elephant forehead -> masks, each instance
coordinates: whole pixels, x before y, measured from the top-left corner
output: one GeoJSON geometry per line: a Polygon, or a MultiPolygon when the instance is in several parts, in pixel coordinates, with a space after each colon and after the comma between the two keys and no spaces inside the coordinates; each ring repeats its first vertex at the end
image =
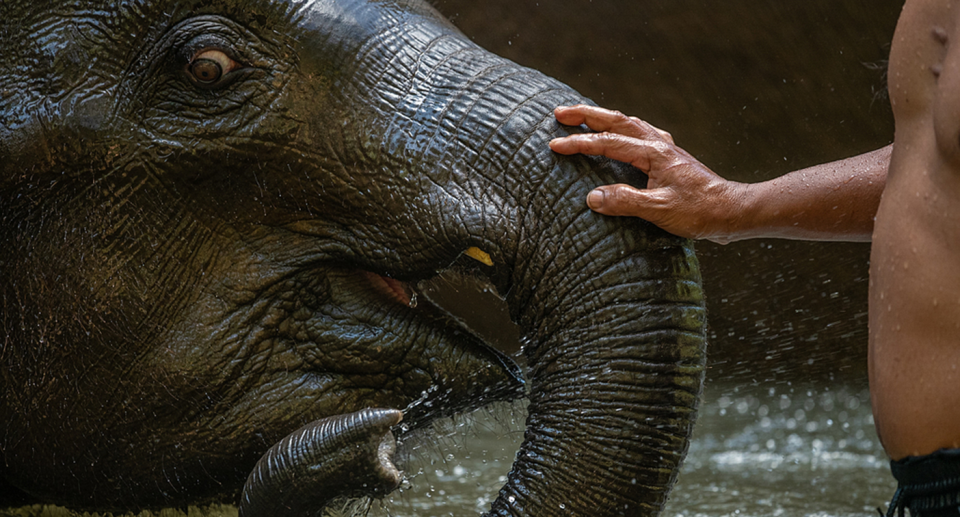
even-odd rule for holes
{"type": "Polygon", "coordinates": [[[137,56],[144,44],[157,40],[177,24],[190,17],[215,14],[230,19],[248,30],[262,34],[281,32],[294,37],[302,36],[299,30],[337,27],[336,31],[342,33],[379,27],[386,21],[398,22],[408,12],[427,16],[452,27],[446,20],[427,4],[419,1],[321,0],[225,0],[221,1],[141,0],[122,2],[99,0],[54,3],[25,0],[8,0],[0,4],[0,45],[5,50],[0,56],[0,63],[6,71],[17,70],[21,72],[32,70],[43,72],[53,68],[50,64],[60,61],[83,61],[96,58],[85,54],[82,49],[97,46],[109,47],[116,56],[113,60],[120,62],[124,57],[137,56]]]}
{"type": "Polygon", "coordinates": [[[330,21],[334,21],[345,30],[352,28],[364,30],[382,25],[385,21],[394,23],[403,18],[403,13],[412,13],[436,19],[439,23],[453,27],[448,21],[427,3],[416,0],[371,1],[367,0],[304,0],[292,2],[293,10],[297,12],[302,24],[315,27],[327,25],[330,21]]]}

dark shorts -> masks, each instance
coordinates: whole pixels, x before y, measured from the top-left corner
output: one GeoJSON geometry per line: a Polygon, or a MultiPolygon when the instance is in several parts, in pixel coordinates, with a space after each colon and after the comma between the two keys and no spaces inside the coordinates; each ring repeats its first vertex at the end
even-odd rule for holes
{"type": "Polygon", "coordinates": [[[904,458],[898,461],[891,461],[891,468],[893,475],[898,482],[898,487],[888,510],[887,516],[904,515],[904,508],[909,509],[911,517],[923,517],[960,516],[960,449],[943,449],[928,455],[904,458]]]}

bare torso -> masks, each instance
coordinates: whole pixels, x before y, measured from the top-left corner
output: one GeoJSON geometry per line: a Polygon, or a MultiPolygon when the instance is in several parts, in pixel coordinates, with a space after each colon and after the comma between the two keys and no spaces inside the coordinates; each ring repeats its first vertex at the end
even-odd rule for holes
{"type": "Polygon", "coordinates": [[[893,459],[926,454],[941,448],[960,448],[960,0],[907,0],[892,45],[889,72],[889,88],[897,127],[889,174],[875,224],[871,262],[870,313],[870,381],[877,429],[884,447],[893,459]]]}

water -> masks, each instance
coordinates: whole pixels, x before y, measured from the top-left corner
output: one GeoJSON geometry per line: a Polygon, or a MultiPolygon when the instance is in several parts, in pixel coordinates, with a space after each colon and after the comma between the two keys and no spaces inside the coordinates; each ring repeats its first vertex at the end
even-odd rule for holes
{"type": "MultiPolygon", "coordinates": [[[[690,451],[664,512],[664,517],[840,517],[877,515],[877,506],[885,509],[895,487],[886,458],[876,437],[866,387],[836,386],[800,386],[795,383],[772,386],[724,386],[712,384],[706,392],[690,451]]],[[[405,440],[399,456],[407,478],[400,490],[370,505],[369,517],[478,515],[488,508],[504,481],[523,435],[524,406],[506,404],[442,423],[430,432],[405,440]]],[[[58,509],[31,508],[10,515],[46,517],[76,517],[80,515],[58,509]]],[[[189,517],[204,515],[235,515],[235,507],[192,508],[189,517]]],[[[164,517],[181,516],[183,512],[166,510],[164,517]]]]}
{"type": "Polygon", "coordinates": [[[785,517],[877,515],[877,507],[885,508],[895,488],[885,455],[875,434],[867,389],[839,386],[818,388],[783,385],[773,388],[715,388],[708,391],[688,457],[664,514],[670,516],[781,516],[785,517]]]}
{"type": "Polygon", "coordinates": [[[406,478],[401,489],[371,506],[370,517],[419,515],[440,516],[478,515],[489,508],[506,479],[515,455],[523,439],[525,403],[497,405],[456,421],[448,421],[438,424],[430,433],[416,437],[400,446],[399,459],[403,466],[406,478]]]}
{"type": "MultiPolygon", "coordinates": [[[[895,488],[886,457],[876,437],[866,388],[845,386],[820,387],[783,384],[775,387],[713,386],[704,394],[704,403],[688,456],[663,515],[669,517],[773,516],[778,517],[837,517],[877,515],[877,507],[885,508],[895,488]]],[[[430,515],[477,515],[488,507],[509,470],[513,454],[522,439],[522,417],[503,418],[503,410],[479,414],[472,425],[453,426],[452,435],[437,444],[420,444],[408,462],[417,470],[412,480],[403,490],[373,505],[370,516],[430,515]]]]}

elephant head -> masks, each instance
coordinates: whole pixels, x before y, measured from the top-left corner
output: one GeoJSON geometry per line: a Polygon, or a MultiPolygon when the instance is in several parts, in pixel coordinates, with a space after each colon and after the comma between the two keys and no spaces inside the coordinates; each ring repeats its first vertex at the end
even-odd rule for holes
{"type": "Polygon", "coordinates": [[[637,220],[605,218],[590,212],[581,200],[594,184],[642,179],[642,173],[606,160],[552,155],[546,142],[575,128],[561,128],[552,117],[553,106],[588,101],[563,84],[478,48],[424,2],[412,0],[144,0],[127,2],[4,0],[0,6],[0,323],[0,478],[34,498],[80,508],[115,509],[164,506],[235,497],[263,451],[305,423],[371,408],[402,410],[409,428],[502,399],[530,396],[524,442],[491,515],[653,515],[660,509],[685,452],[702,381],[705,318],[697,263],[690,244],[637,220]],[[487,279],[502,293],[524,335],[528,374],[443,312],[415,301],[415,284],[451,266],[487,279]]]}

